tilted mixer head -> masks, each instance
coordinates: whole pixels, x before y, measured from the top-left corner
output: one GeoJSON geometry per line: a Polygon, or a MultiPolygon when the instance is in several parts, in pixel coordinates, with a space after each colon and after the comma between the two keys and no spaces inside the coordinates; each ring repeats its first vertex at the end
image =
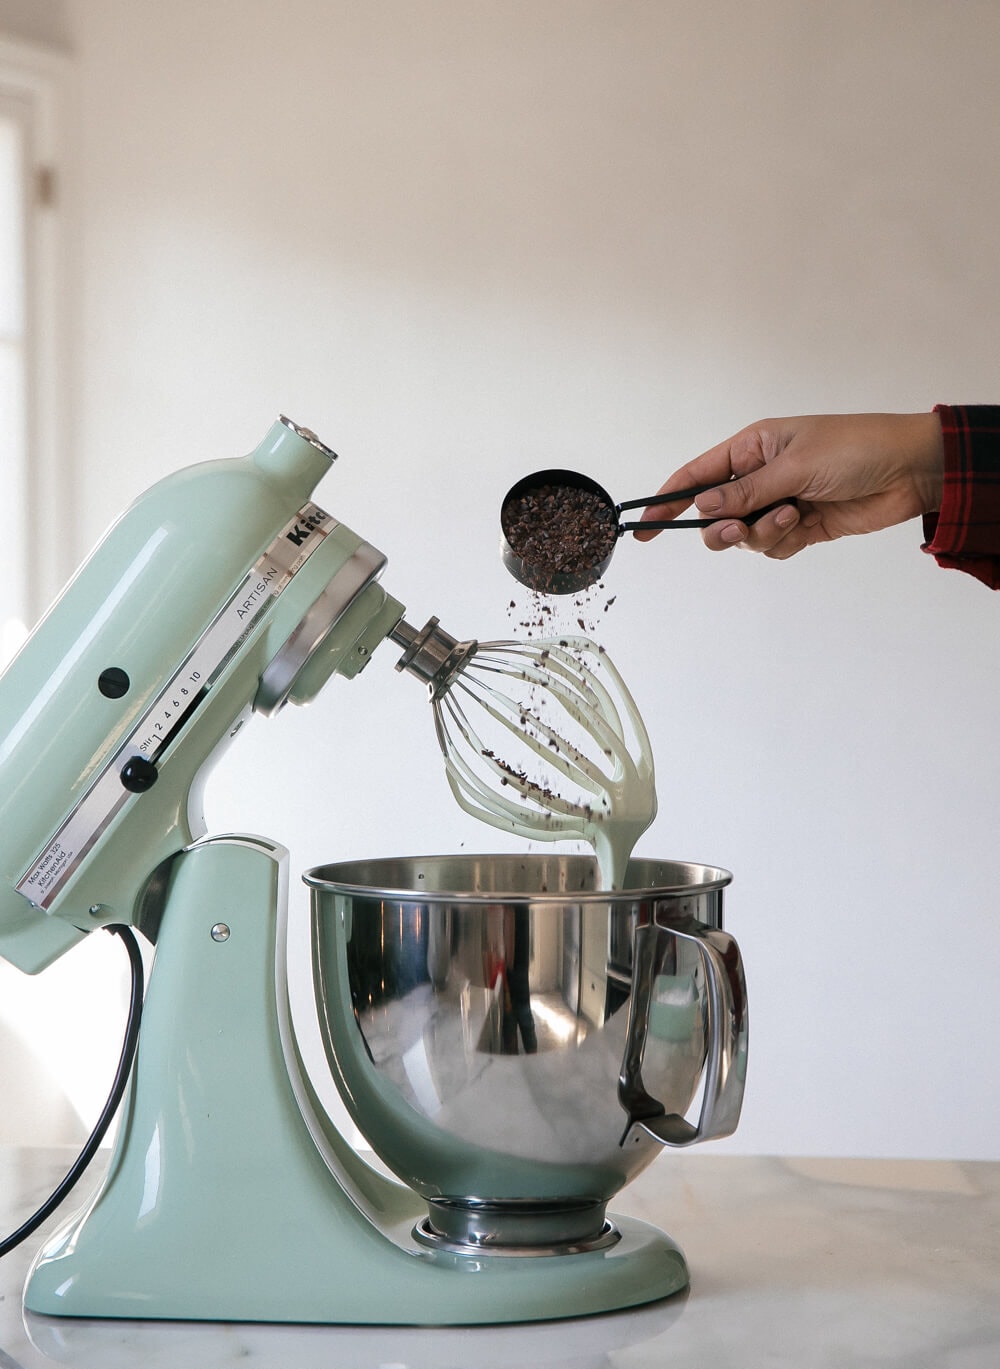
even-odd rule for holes
{"type": "Polygon", "coordinates": [[[656,815],[656,799],[650,741],[633,699],[604,649],[583,635],[528,641],[457,642],[441,631],[433,618],[419,638],[413,638],[397,668],[425,674],[434,711],[436,731],[450,785],[459,804],[470,814],[498,828],[535,839],[580,839],[595,845],[606,884],[617,886],[631,848],[656,815]]]}
{"type": "Polygon", "coordinates": [[[40,971],[96,927],[127,922],[146,927],[150,874],[207,831],[200,797],[205,777],[217,756],[253,712],[271,716],[288,703],[308,703],[332,676],[355,677],[404,612],[378,582],[387,558],[311,499],[336,456],[311,432],[281,417],[249,456],[205,462],[178,470],[142,494],[118,520],[3,674],[0,687],[0,956],[30,973],[40,971]]]}

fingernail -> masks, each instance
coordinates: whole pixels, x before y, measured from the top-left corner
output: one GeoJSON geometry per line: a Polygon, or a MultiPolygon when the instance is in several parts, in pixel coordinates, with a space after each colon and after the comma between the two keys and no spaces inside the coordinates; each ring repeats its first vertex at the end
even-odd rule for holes
{"type": "Polygon", "coordinates": [[[697,507],[702,513],[711,514],[719,510],[722,505],[722,495],[716,490],[710,490],[698,496],[695,501],[697,507]]]}
{"type": "Polygon", "coordinates": [[[720,537],[722,541],[728,544],[734,544],[744,540],[746,533],[742,526],[737,523],[729,523],[720,530],[720,537]]]}
{"type": "Polygon", "coordinates": [[[786,505],[779,509],[775,515],[775,522],[781,528],[787,528],[793,525],[798,519],[798,512],[792,505],[786,505]]]}

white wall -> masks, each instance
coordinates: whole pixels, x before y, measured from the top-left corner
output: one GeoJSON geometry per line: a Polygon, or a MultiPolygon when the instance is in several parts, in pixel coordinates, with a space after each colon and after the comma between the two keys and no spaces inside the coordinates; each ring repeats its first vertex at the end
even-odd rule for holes
{"type": "MultiPolygon", "coordinates": [[[[572,464],[604,480],[620,498],[652,492],[676,464],[765,413],[928,408],[936,401],[997,401],[1000,292],[997,52],[1000,10],[991,0],[845,0],[834,6],[800,0],[382,0],[71,0],[67,7],[78,80],[72,168],[79,297],[75,302],[77,554],[132,495],[177,464],[249,450],[279,409],[317,429],[342,455],[319,500],[390,556],[384,583],[418,623],[434,612],[455,635],[506,636],[511,588],[495,552],[498,499],[513,479],[541,465],[572,464]]],[[[712,557],[692,533],[621,546],[606,585],[618,598],[598,631],[635,690],[657,750],[660,815],[639,849],[650,855],[707,860],[735,871],[727,917],[749,964],[753,1028],[748,1103],[731,1151],[1000,1158],[1000,1092],[995,1053],[1000,920],[993,875],[998,810],[1000,602],[971,579],[933,566],[916,526],[812,551],[784,566],[737,552],[712,557]]],[[[500,845],[454,807],[443,779],[421,689],[394,671],[391,645],[356,683],[335,682],[311,708],[257,723],[210,786],[213,827],[261,830],[291,845],[295,869],[330,859],[500,845]]],[[[116,956],[85,947],[96,981],[116,956]]]]}

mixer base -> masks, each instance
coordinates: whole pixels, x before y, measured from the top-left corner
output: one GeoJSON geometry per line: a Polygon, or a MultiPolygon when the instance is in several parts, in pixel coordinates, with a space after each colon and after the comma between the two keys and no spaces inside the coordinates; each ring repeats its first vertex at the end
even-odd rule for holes
{"type": "Polygon", "coordinates": [[[259,838],[242,837],[200,842],[174,860],[148,993],[136,1067],[109,1173],[88,1208],[51,1239],[36,1261],[25,1291],[25,1307],[35,1314],[72,1317],[384,1325],[468,1325],[556,1319],[597,1313],[659,1300],[687,1286],[688,1272],[682,1251],[657,1229],[629,1218],[615,1219],[620,1239],[603,1247],[550,1256],[471,1254],[420,1244],[411,1233],[427,1211],[410,1190],[372,1170],[311,1106],[306,1084],[289,1058],[276,947],[287,887],[287,852],[259,838]]]}

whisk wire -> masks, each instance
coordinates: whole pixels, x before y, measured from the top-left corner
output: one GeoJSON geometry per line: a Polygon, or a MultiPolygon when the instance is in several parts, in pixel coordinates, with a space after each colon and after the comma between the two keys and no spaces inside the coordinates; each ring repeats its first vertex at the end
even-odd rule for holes
{"type": "MultiPolygon", "coordinates": [[[[465,710],[452,698],[444,697],[436,714],[436,724],[443,728],[443,713],[447,712],[467,745],[469,752],[475,755],[485,769],[503,786],[508,786],[523,797],[532,800],[549,812],[569,816],[576,814],[576,804],[552,791],[550,786],[532,780],[525,771],[497,756],[493,750],[485,745],[471,723],[465,710]]],[[[478,791],[482,786],[482,779],[461,753],[456,753],[450,746],[445,760],[478,791]]],[[[490,788],[485,791],[487,797],[507,811],[522,812],[521,807],[490,788]]],[[[514,732],[514,727],[509,718],[499,715],[497,720],[514,732]]]]}
{"type": "MultiPolygon", "coordinates": [[[[517,737],[532,736],[545,742],[547,747],[546,764],[596,794],[606,781],[603,771],[587,756],[536,713],[489,686],[473,689],[459,679],[457,686],[473,698],[478,706],[490,717],[517,737]]],[[[554,684],[550,692],[557,695],[554,684]]]]}
{"type": "MultiPolygon", "coordinates": [[[[486,784],[482,778],[455,749],[443,725],[441,713],[445,706],[442,700],[442,707],[435,710],[435,723],[441,748],[445,758],[446,776],[456,800],[463,809],[472,815],[524,836],[538,836],[537,818],[534,814],[528,815],[523,805],[508,798],[500,791],[486,784]]],[[[570,804],[551,796],[545,809],[547,833],[554,837],[572,833],[576,825],[570,804]]],[[[447,705],[447,710],[470,748],[483,756],[483,747],[461,710],[447,705]]],[[[489,767],[504,785],[509,785],[523,797],[530,797],[528,786],[492,759],[484,757],[489,767]]]]}
{"type": "MultiPolygon", "coordinates": [[[[544,689],[549,696],[556,698],[575,721],[586,727],[591,737],[615,765],[615,778],[628,771],[634,762],[628,747],[621,714],[611,693],[586,662],[582,653],[592,653],[596,650],[590,639],[571,637],[542,645],[540,650],[526,649],[521,642],[495,642],[482,645],[475,658],[476,668],[510,676],[509,663],[505,668],[504,657],[494,658],[490,653],[500,650],[525,661],[521,678],[544,689]],[[586,720],[579,718],[581,698],[586,707],[586,720]]],[[[605,653],[599,652],[600,666],[608,672],[626,704],[629,720],[638,736],[645,738],[645,730],[631,702],[620,675],[605,653]]],[[[585,759],[580,751],[573,748],[578,761],[585,759]]]]}
{"type": "Polygon", "coordinates": [[[635,819],[639,826],[649,825],[655,805],[648,737],[621,677],[603,650],[587,638],[571,636],[535,642],[499,641],[477,644],[444,690],[434,695],[435,726],[451,790],[462,809],[500,828],[533,838],[590,837],[595,828],[624,802],[627,794],[649,794],[650,811],[635,819]],[[499,739],[489,746],[470,714],[476,711],[498,731],[499,739]],[[565,730],[567,720],[594,752],[589,755],[565,730]],[[626,723],[630,725],[637,755],[631,753],[626,723]],[[518,683],[525,687],[525,697],[516,697],[518,683]],[[538,695],[544,704],[545,715],[538,709],[538,695]],[[559,792],[568,780],[571,792],[559,792]]]}

